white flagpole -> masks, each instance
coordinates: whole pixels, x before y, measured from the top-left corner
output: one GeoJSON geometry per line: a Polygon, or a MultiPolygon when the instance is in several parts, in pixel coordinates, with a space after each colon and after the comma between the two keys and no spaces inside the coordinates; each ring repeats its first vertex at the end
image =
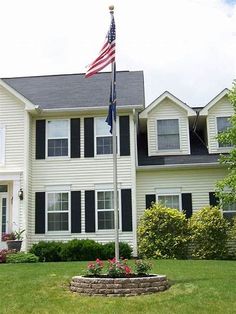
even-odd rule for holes
{"type": "MultiPolygon", "coordinates": [[[[117,195],[118,197],[117,180],[117,153],[116,132],[116,121],[114,113],[114,111],[112,111],[112,133],[113,153],[113,183],[114,195],[113,200],[115,227],[115,257],[117,262],[119,259],[119,221],[118,206],[118,202],[117,195]]],[[[115,67],[115,62],[112,62],[111,68],[112,74],[112,91],[111,89],[112,97],[112,101],[114,98],[114,87],[115,67]]],[[[111,12],[111,16],[113,19],[114,10],[114,6],[109,6],[110,14],[111,12]]]]}

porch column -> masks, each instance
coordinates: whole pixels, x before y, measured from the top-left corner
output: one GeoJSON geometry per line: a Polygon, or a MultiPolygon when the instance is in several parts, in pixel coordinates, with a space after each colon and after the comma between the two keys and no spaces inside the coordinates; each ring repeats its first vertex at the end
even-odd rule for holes
{"type": "Polygon", "coordinates": [[[18,192],[20,189],[20,180],[14,180],[13,183],[13,194],[12,211],[12,231],[18,230],[20,227],[20,219],[19,215],[20,211],[20,201],[18,196],[18,192]]]}

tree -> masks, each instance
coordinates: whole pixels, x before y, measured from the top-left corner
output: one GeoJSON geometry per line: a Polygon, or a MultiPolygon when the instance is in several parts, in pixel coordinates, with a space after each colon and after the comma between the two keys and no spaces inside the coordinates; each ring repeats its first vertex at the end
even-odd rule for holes
{"type": "Polygon", "coordinates": [[[230,204],[236,202],[236,80],[235,80],[231,89],[228,94],[228,98],[231,104],[233,105],[234,113],[230,119],[231,125],[227,130],[218,135],[218,139],[221,143],[226,144],[231,143],[232,148],[229,154],[221,155],[219,160],[221,164],[227,166],[228,172],[225,178],[217,182],[216,187],[216,194],[219,198],[223,204],[230,204]]]}

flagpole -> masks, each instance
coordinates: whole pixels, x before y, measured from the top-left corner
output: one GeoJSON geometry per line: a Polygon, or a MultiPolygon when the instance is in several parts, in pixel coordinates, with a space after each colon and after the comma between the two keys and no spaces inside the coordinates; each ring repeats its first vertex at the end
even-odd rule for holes
{"type": "MultiPolygon", "coordinates": [[[[113,155],[113,183],[114,195],[113,200],[115,227],[114,225],[115,237],[115,257],[118,262],[119,259],[119,221],[118,206],[118,202],[117,195],[118,197],[117,180],[117,152],[116,131],[116,118],[115,114],[116,110],[112,110],[112,133],[113,155]]],[[[111,65],[111,71],[112,75],[111,82],[111,86],[112,100],[114,100],[114,104],[112,105],[116,106],[116,99],[114,99],[114,84],[116,84],[116,82],[114,82],[115,78],[115,73],[116,69],[115,64],[115,60],[111,65]]],[[[114,7],[112,4],[109,8],[112,19],[113,17],[114,11],[114,7]]]]}

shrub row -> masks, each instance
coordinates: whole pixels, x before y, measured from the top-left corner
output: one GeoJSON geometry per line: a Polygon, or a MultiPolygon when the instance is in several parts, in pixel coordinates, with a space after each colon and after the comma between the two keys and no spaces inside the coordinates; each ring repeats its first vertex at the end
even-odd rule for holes
{"type": "MultiPolygon", "coordinates": [[[[110,259],[114,257],[115,247],[114,241],[104,244],[99,243],[93,240],[86,239],[82,240],[74,239],[67,242],[51,241],[52,242],[41,241],[38,243],[33,245],[29,252],[38,256],[40,262],[46,262],[69,261],[85,261],[98,259],[110,259]]],[[[119,244],[120,256],[126,258],[130,258],[132,251],[131,247],[126,243],[120,242],[119,244]]]]}
{"type": "Polygon", "coordinates": [[[0,251],[0,263],[33,263],[38,262],[38,257],[31,253],[19,252],[14,251],[16,250],[9,250],[5,249],[0,251]]]}
{"type": "Polygon", "coordinates": [[[227,245],[228,240],[232,240],[236,241],[236,219],[230,224],[222,215],[221,211],[216,207],[205,207],[193,214],[191,219],[186,219],[185,214],[180,212],[176,209],[165,208],[162,204],[157,203],[145,211],[140,221],[138,229],[138,247],[140,256],[148,258],[174,258],[183,259],[187,258],[212,259],[236,259],[236,255],[229,251],[227,245]]]}

